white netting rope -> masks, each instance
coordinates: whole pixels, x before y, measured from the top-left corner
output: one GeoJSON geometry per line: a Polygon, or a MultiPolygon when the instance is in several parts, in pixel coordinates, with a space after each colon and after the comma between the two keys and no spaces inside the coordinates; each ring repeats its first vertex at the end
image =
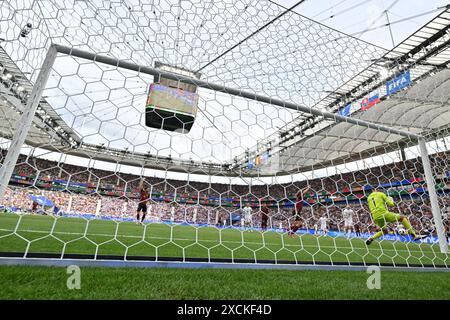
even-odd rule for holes
{"type": "MultiPolygon", "coordinates": [[[[4,197],[0,201],[5,213],[0,216],[0,252],[6,256],[74,257],[203,261],[294,263],[428,265],[448,267],[448,255],[440,253],[433,210],[438,207],[448,233],[449,189],[449,72],[447,68],[429,67],[413,61],[406,65],[398,56],[388,59],[384,50],[324,26],[290,11],[231,51],[226,51],[284,11],[269,0],[251,4],[244,1],[212,1],[207,5],[190,1],[149,3],[145,1],[16,1],[0,3],[1,53],[0,139],[2,170],[20,117],[24,112],[51,43],[66,46],[102,57],[156,69],[162,62],[171,73],[193,74],[207,85],[196,88],[198,107],[192,128],[187,134],[146,127],[145,109],[151,83],[161,81],[161,77],[123,67],[59,53],[56,58],[4,197]],[[365,240],[380,230],[367,207],[367,196],[378,186],[395,200],[391,210],[406,216],[417,234],[428,235],[422,242],[412,242],[402,223],[391,222],[383,239],[367,247],[365,240]],[[432,206],[416,135],[426,136],[438,204],[432,206]],[[344,89],[363,75],[374,79],[333,104],[333,93],[344,89]],[[148,208],[144,225],[136,225],[136,211],[143,201],[148,208]],[[307,109],[349,116],[344,122],[311,112],[307,109]],[[389,81],[407,77],[409,83],[385,85],[389,81]],[[148,199],[140,199],[142,186],[148,187],[148,199]],[[285,102],[286,108],[256,96],[285,102]],[[238,90],[240,94],[220,90],[224,86],[238,90]]],[[[412,53],[409,59],[423,59],[427,50],[412,53]]],[[[182,81],[174,80],[178,89],[184,89],[182,81]]]]}

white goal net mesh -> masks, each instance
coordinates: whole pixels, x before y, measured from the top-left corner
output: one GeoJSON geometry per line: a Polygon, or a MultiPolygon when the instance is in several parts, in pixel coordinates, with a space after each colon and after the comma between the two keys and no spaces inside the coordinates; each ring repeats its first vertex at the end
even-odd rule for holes
{"type": "Polygon", "coordinates": [[[450,12],[444,11],[433,22],[429,39],[419,41],[412,37],[391,52],[327,27],[269,1],[16,1],[0,2],[0,171],[7,178],[0,187],[0,257],[7,257],[305,264],[422,266],[449,268],[447,253],[450,205],[450,72],[448,68],[450,12]],[[375,190],[387,196],[387,203],[370,208],[368,198],[375,190]],[[43,63],[54,44],[59,46],[59,52],[49,68],[43,63]],[[11,142],[26,127],[26,138],[18,148],[11,142]],[[35,109],[29,129],[23,119],[34,103],[35,109]],[[37,76],[50,71],[44,82],[37,76]],[[11,156],[17,150],[18,159],[11,156]]]}

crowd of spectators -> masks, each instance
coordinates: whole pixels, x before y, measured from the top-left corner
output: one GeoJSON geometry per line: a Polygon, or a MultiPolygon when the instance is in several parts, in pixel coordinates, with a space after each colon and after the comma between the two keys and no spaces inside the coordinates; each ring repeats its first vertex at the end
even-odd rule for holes
{"type": "MultiPolygon", "coordinates": [[[[285,184],[259,185],[242,185],[196,182],[190,181],[189,184],[185,181],[152,177],[143,177],[143,182],[151,188],[152,193],[167,194],[182,194],[194,197],[236,197],[243,196],[251,198],[261,198],[265,197],[274,199],[291,198],[303,187],[308,186],[317,192],[335,193],[340,191],[352,189],[368,185],[376,185],[385,183],[402,181],[406,179],[415,180],[424,178],[423,169],[420,158],[402,161],[381,166],[319,178],[285,184]]],[[[107,190],[119,192],[137,192],[142,179],[135,175],[78,166],[21,155],[14,171],[16,175],[33,178],[33,181],[46,180],[61,180],[69,182],[89,184],[93,190],[107,190]]],[[[449,174],[450,151],[435,154],[431,157],[432,167],[436,176],[444,176],[449,174]]],[[[3,156],[6,151],[2,150],[3,156]]]]}

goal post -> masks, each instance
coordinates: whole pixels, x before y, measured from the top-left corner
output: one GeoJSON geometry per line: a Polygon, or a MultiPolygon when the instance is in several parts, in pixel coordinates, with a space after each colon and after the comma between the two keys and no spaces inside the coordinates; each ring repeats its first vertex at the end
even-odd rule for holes
{"type": "Polygon", "coordinates": [[[426,182],[428,188],[428,192],[430,199],[433,217],[435,224],[439,241],[440,251],[443,253],[448,254],[448,245],[444,227],[443,225],[441,209],[438,202],[438,198],[436,193],[436,189],[435,182],[432,171],[428,153],[425,139],[420,138],[418,142],[419,143],[420,153],[424,169],[426,182]]]}

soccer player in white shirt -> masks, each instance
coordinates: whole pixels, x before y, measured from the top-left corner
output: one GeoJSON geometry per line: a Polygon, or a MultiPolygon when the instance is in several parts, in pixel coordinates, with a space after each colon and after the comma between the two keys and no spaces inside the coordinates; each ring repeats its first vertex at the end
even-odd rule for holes
{"type": "Polygon", "coordinates": [[[319,219],[320,229],[324,234],[325,236],[328,232],[327,225],[327,220],[328,220],[326,216],[325,215],[323,216],[319,219]]]}
{"type": "Polygon", "coordinates": [[[344,227],[344,232],[346,232],[349,237],[350,234],[353,230],[354,225],[353,224],[353,216],[354,212],[348,204],[344,210],[343,209],[344,227]]]}

